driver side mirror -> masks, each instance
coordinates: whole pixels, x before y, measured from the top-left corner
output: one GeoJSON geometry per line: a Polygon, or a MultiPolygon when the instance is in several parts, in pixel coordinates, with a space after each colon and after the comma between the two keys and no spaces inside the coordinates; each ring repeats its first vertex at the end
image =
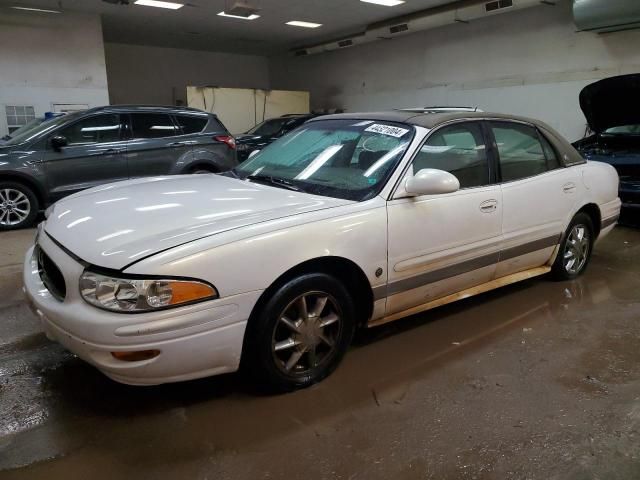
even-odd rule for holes
{"type": "Polygon", "coordinates": [[[405,183],[405,189],[407,193],[413,196],[443,194],[457,192],[460,188],[460,184],[458,179],[451,173],[442,170],[426,168],[419,171],[412,177],[408,178],[405,183]]]}
{"type": "Polygon", "coordinates": [[[59,151],[64,147],[68,145],[68,141],[66,137],[61,135],[55,135],[57,136],[53,136],[50,140],[50,143],[54,150],[59,151]]]}

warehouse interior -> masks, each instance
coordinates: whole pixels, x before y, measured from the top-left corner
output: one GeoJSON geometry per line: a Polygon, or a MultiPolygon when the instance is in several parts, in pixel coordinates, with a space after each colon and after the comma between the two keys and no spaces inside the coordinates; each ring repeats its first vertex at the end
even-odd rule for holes
{"type": "MultiPolygon", "coordinates": [[[[47,337],[23,287],[25,258],[47,209],[63,196],[42,199],[25,228],[0,228],[0,473],[0,479],[70,478],[138,478],[527,479],[640,478],[640,368],[638,312],[639,261],[640,149],[626,145],[624,171],[617,168],[621,182],[628,181],[638,200],[624,200],[619,224],[596,245],[589,270],[579,279],[557,282],[538,277],[359,332],[337,372],[313,387],[283,395],[264,394],[239,373],[146,387],[118,384],[47,337]]],[[[264,121],[284,116],[346,114],[444,107],[538,119],[580,150],[580,141],[595,133],[581,106],[581,91],[591,84],[614,77],[640,75],[640,10],[637,0],[203,0],[164,2],[131,0],[0,0],[0,136],[10,143],[13,133],[37,119],[61,119],[97,108],[127,106],[196,109],[213,115],[224,125],[215,140],[232,148],[264,121]]],[[[628,124],[640,125],[640,79],[611,102],[611,116],[624,109],[628,124]]],[[[8,171],[10,148],[0,145],[0,188],[9,188],[19,177],[8,171]]],[[[178,173],[220,173],[224,168],[202,164],[178,173]]],[[[535,211],[543,193],[528,200],[521,216],[535,211]]],[[[30,153],[21,151],[20,171],[32,168],[30,153]]],[[[11,198],[0,197],[1,208],[14,209],[11,198]]],[[[248,159],[266,146],[246,147],[248,159]]],[[[130,227],[117,223],[117,236],[130,227]]],[[[82,188],[104,185],[87,181],[82,188]]],[[[166,225],[178,221],[167,214],[166,225]]]]}

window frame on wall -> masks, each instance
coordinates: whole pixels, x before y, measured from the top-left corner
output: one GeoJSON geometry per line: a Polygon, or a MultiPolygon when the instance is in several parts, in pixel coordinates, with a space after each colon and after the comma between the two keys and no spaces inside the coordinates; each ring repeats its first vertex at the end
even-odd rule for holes
{"type": "Polygon", "coordinates": [[[21,127],[25,125],[36,118],[35,106],[31,105],[12,105],[4,104],[5,116],[7,127],[7,132],[10,134],[21,127]],[[24,119],[24,123],[17,123],[18,118],[24,119]],[[11,117],[15,118],[14,123],[11,123],[10,118],[11,117]],[[13,113],[10,114],[9,109],[13,109],[13,113]],[[22,109],[22,113],[18,113],[18,109],[22,109]]]}

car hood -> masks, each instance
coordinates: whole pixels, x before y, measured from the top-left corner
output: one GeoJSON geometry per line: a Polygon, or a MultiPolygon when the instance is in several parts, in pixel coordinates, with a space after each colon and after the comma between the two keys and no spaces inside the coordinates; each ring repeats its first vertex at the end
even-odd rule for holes
{"type": "Polygon", "coordinates": [[[46,233],[72,253],[86,262],[105,268],[120,269],[156,253],[205,237],[231,230],[281,218],[353,203],[349,201],[307,194],[249,182],[219,175],[186,175],[180,176],[147,178],[116,183],[81,192],[58,202],[50,212],[44,228],[46,233]]]}
{"type": "Polygon", "coordinates": [[[584,87],[579,96],[580,106],[586,118],[590,128],[596,133],[600,133],[611,127],[634,124],[640,124],[640,74],[632,74],[607,78],[584,87]]]}

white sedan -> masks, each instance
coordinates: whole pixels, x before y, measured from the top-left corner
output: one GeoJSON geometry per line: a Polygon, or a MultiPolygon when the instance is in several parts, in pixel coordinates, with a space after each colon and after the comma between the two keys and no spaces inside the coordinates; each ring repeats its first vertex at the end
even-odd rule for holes
{"type": "Polygon", "coordinates": [[[357,327],[377,325],[547,272],[561,279],[573,279],[586,269],[595,241],[611,231],[619,215],[618,175],[608,164],[587,162],[556,132],[539,121],[486,113],[460,112],[421,113],[398,111],[393,112],[323,116],[290,133],[227,174],[134,179],[81,192],[53,205],[24,263],[25,291],[48,335],[116,381],[138,385],[172,382],[235,371],[241,367],[272,389],[285,390],[308,386],[332,373],[342,358],[357,327]]]}

